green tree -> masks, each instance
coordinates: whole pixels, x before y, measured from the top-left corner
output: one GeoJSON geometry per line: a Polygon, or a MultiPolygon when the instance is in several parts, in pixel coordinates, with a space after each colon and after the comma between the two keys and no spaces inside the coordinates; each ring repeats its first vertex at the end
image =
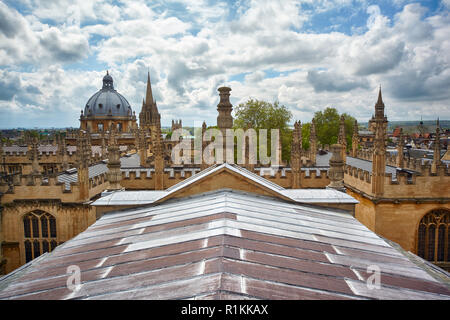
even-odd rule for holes
{"type": "MultiPolygon", "coordinates": [[[[340,121],[341,116],[335,108],[327,107],[323,112],[321,111],[316,112],[314,116],[316,124],[316,130],[317,138],[320,144],[325,145],[329,145],[337,143],[339,133],[340,121]]],[[[347,144],[347,149],[351,148],[352,144],[353,127],[354,127],[355,118],[351,116],[346,113],[343,114],[345,121],[345,129],[347,144]]],[[[309,137],[309,131],[308,134],[309,137]]]]}
{"type": "MultiPolygon", "coordinates": [[[[292,136],[292,133],[288,126],[288,125],[292,118],[292,113],[284,105],[280,105],[279,102],[270,103],[265,101],[254,99],[249,99],[246,103],[240,104],[235,108],[234,127],[235,129],[240,128],[244,129],[249,128],[255,129],[258,135],[260,129],[268,129],[268,141],[270,141],[270,130],[279,128],[282,146],[282,156],[283,160],[289,160],[290,156],[290,148],[292,136]]],[[[270,151],[270,142],[269,144],[269,153],[270,151]]]]}

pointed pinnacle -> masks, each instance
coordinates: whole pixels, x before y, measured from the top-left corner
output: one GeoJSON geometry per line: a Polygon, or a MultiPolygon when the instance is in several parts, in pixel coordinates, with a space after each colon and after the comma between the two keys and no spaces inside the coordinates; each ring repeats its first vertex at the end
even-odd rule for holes
{"type": "Polygon", "coordinates": [[[151,103],[153,102],[152,89],[151,87],[150,74],[148,70],[147,88],[146,91],[146,96],[145,100],[147,103],[151,103]]]}
{"type": "Polygon", "coordinates": [[[377,104],[383,104],[382,97],[381,86],[380,84],[379,91],[379,92],[377,104]]]}

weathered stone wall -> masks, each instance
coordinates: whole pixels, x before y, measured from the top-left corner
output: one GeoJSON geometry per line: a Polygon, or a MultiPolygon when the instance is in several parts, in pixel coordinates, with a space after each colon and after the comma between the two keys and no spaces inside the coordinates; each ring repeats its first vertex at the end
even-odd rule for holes
{"type": "Polygon", "coordinates": [[[58,201],[47,201],[39,200],[33,201],[17,201],[13,203],[6,204],[3,209],[2,215],[3,251],[4,258],[6,259],[6,274],[17,268],[25,263],[24,237],[23,218],[24,215],[35,210],[41,210],[50,214],[56,219],[56,226],[57,236],[56,240],[58,244],[67,241],[86,229],[90,225],[95,222],[95,209],[83,204],[63,204],[58,201]]]}

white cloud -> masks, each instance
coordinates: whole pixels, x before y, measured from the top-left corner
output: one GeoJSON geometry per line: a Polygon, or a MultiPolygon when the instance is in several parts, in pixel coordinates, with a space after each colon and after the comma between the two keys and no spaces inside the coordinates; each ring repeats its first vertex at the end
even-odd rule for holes
{"type": "Polygon", "coordinates": [[[438,11],[425,19],[426,9],[419,4],[393,3],[401,9],[394,16],[386,17],[377,5],[368,6],[368,1],[335,0],[265,1],[241,1],[239,5],[178,0],[152,2],[123,0],[114,5],[106,1],[49,1],[27,0],[30,11],[26,16],[0,2],[0,63],[11,72],[11,81],[0,82],[0,97],[9,98],[0,102],[0,110],[5,110],[7,100],[10,110],[29,111],[37,116],[39,107],[52,115],[68,111],[66,123],[77,127],[79,111],[90,96],[100,88],[104,70],[99,70],[105,63],[114,77],[116,89],[127,98],[136,112],[140,112],[148,68],[151,72],[154,94],[161,112],[163,124],[169,124],[172,118],[183,118],[183,124],[190,120],[207,120],[208,124],[215,124],[218,97],[217,88],[223,85],[232,86],[231,99],[236,105],[250,98],[277,100],[289,107],[298,119],[309,122],[314,112],[332,106],[365,120],[372,114],[378,85],[382,84],[388,115],[398,118],[405,118],[399,113],[405,105],[411,106],[411,115],[417,115],[426,106],[428,112],[440,112],[442,118],[450,115],[448,109],[441,108],[450,102],[448,90],[450,61],[449,16],[438,11]],[[369,14],[366,23],[358,26],[356,34],[310,32],[310,23],[315,14],[334,10],[346,6],[351,15],[369,14]],[[32,70],[20,70],[23,63],[33,64],[32,70]],[[229,81],[234,75],[245,75],[242,81],[229,81]],[[76,61],[83,67],[73,66],[66,66],[76,61]]]}

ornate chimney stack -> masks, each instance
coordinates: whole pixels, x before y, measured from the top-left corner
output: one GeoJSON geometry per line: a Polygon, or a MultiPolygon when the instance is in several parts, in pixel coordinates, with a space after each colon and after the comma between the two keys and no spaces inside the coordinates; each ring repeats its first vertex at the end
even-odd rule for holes
{"type": "Polygon", "coordinates": [[[292,189],[299,189],[301,185],[301,169],[302,163],[301,159],[302,151],[301,153],[302,145],[301,125],[300,121],[294,122],[294,129],[292,134],[291,155],[291,160],[292,182],[292,189]]]}
{"type": "Polygon", "coordinates": [[[227,87],[221,87],[217,90],[219,91],[220,101],[217,106],[217,110],[219,114],[217,118],[217,125],[218,129],[222,132],[223,140],[223,156],[222,158],[225,163],[227,160],[227,153],[226,130],[232,128],[233,124],[233,119],[231,113],[233,109],[229,99],[230,95],[231,88],[227,87]]]}
{"type": "Polygon", "coordinates": [[[316,130],[315,119],[313,118],[311,122],[310,133],[310,160],[312,165],[314,165],[316,164],[317,144],[317,139],[316,130]]]}
{"type": "Polygon", "coordinates": [[[231,113],[233,109],[229,99],[230,95],[231,88],[227,87],[221,87],[217,90],[219,91],[220,101],[217,106],[217,110],[219,114],[217,118],[217,125],[219,129],[223,131],[225,137],[225,129],[231,129],[233,125],[233,119],[231,113]]]}
{"type": "Polygon", "coordinates": [[[397,157],[396,166],[400,168],[403,168],[404,166],[404,156],[403,152],[404,144],[404,140],[403,131],[401,127],[400,129],[399,140],[397,146],[397,157]]]}
{"type": "Polygon", "coordinates": [[[343,146],[339,144],[334,144],[331,146],[332,156],[329,161],[330,168],[328,172],[328,176],[330,180],[330,184],[326,188],[331,188],[340,191],[345,192],[344,181],[344,161],[342,155],[343,146]]]}
{"type": "Polygon", "coordinates": [[[353,132],[352,139],[352,157],[357,158],[358,150],[359,138],[358,123],[356,119],[355,120],[353,132]]]}

